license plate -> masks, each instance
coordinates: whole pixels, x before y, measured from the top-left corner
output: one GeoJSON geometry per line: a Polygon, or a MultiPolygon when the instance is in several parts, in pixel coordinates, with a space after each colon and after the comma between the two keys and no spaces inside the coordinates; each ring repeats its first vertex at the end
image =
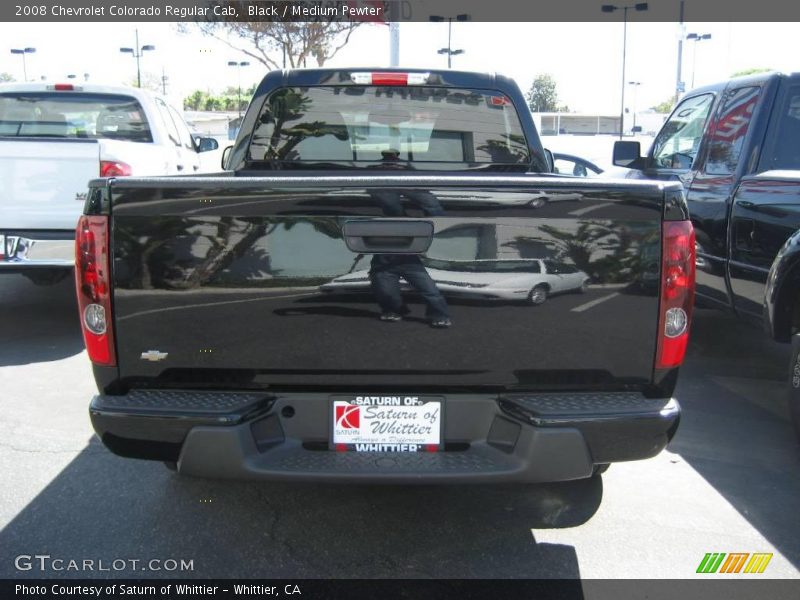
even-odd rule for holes
{"type": "Polygon", "coordinates": [[[4,234],[0,234],[0,260],[4,260],[5,259],[6,247],[6,241],[5,236],[4,234]]]}
{"type": "Polygon", "coordinates": [[[444,399],[440,396],[386,395],[368,396],[332,396],[330,447],[338,451],[401,452],[437,451],[443,449],[444,399]]]}

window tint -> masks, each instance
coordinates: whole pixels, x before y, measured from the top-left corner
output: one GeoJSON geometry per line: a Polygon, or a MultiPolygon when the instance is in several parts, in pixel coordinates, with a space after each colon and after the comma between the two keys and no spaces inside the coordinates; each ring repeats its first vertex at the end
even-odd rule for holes
{"type": "Polygon", "coordinates": [[[664,126],[654,143],[653,150],[654,166],[658,168],[689,169],[697,153],[706,121],[713,103],[713,95],[707,94],[685,100],[678,106],[664,126]]]}
{"type": "Polygon", "coordinates": [[[481,163],[528,164],[530,159],[517,114],[507,97],[484,91],[427,87],[324,86],[307,88],[287,88],[273,93],[265,102],[249,148],[249,159],[256,161],[325,161],[413,163],[418,168],[424,168],[424,163],[481,163]]]}
{"type": "Polygon", "coordinates": [[[777,117],[771,126],[771,130],[767,138],[773,142],[766,148],[763,169],[800,169],[800,86],[796,86],[789,89],[779,109],[777,117]]]}
{"type": "Polygon", "coordinates": [[[128,96],[66,92],[10,92],[0,95],[0,136],[13,137],[46,137],[100,139],[111,139],[147,143],[152,142],[151,131],[143,110],[137,100],[128,96]]]}
{"type": "Polygon", "coordinates": [[[708,155],[706,161],[705,173],[713,175],[725,175],[732,174],[736,169],[753,111],[757,103],[760,92],[760,87],[747,87],[729,91],[725,95],[719,117],[709,141],[708,155]]]}

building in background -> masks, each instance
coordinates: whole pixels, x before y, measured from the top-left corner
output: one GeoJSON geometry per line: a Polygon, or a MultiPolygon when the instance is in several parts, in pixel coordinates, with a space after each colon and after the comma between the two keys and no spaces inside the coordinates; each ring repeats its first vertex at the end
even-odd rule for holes
{"type": "Polygon", "coordinates": [[[230,124],[238,119],[238,112],[234,111],[184,111],[184,116],[187,122],[193,129],[197,133],[212,137],[229,139],[230,124]]]}
{"type": "MultiPolygon", "coordinates": [[[[532,113],[533,119],[541,135],[619,135],[620,115],[607,115],[587,113],[532,113]]],[[[651,111],[636,112],[635,119],[637,132],[632,131],[634,118],[626,118],[625,128],[625,135],[636,133],[644,135],[654,135],[661,127],[668,115],[651,111]]]]}

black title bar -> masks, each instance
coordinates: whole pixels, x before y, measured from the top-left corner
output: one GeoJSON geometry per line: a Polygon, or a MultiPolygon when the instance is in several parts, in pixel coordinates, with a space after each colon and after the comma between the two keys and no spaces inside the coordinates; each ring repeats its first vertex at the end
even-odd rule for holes
{"type": "Polygon", "coordinates": [[[150,21],[173,22],[242,20],[266,22],[313,21],[418,22],[429,21],[431,17],[450,18],[467,15],[470,20],[484,22],[621,22],[626,12],[628,20],[659,22],[678,22],[682,3],[685,22],[770,22],[800,21],[800,3],[786,0],[760,0],[756,2],[732,2],[724,0],[651,0],[646,3],[618,2],[613,4],[607,0],[303,0],[278,1],[195,0],[29,0],[13,0],[0,3],[0,20],[12,22],[146,22],[150,21]]]}
{"type": "Polygon", "coordinates": [[[703,579],[685,580],[600,580],[556,579],[532,580],[528,579],[416,580],[403,579],[385,580],[264,579],[258,580],[203,579],[172,580],[168,579],[54,579],[0,579],[0,597],[5,600],[16,599],[65,600],[98,598],[102,600],[151,598],[163,600],[207,599],[212,600],[331,600],[335,599],[358,600],[487,600],[491,599],[558,600],[588,599],[611,600],[649,598],[653,600],[714,600],[720,598],[735,598],[739,600],[796,600],[796,580],[742,579],[722,579],[711,576],[703,579]]]}

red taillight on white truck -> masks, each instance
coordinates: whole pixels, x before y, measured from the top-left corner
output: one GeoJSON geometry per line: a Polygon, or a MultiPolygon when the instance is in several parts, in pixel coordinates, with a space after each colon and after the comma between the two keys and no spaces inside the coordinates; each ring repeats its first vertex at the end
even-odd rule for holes
{"type": "Polygon", "coordinates": [[[663,223],[660,313],[656,367],[661,369],[677,367],[682,363],[687,348],[695,285],[695,234],[691,221],[669,221],[663,223]]]}
{"type": "Polygon", "coordinates": [[[126,163],[119,161],[100,161],[100,177],[109,177],[128,176],[132,175],[132,167],[126,163]]]}
{"type": "Polygon", "coordinates": [[[48,91],[82,91],[82,87],[71,84],[65,83],[55,83],[57,84],[45,86],[48,91]]]}
{"type": "Polygon", "coordinates": [[[76,259],[75,272],[79,311],[84,340],[90,359],[96,364],[110,366],[116,365],[112,324],[110,292],[109,223],[108,216],[85,215],[80,218],[76,231],[76,259]]]}

